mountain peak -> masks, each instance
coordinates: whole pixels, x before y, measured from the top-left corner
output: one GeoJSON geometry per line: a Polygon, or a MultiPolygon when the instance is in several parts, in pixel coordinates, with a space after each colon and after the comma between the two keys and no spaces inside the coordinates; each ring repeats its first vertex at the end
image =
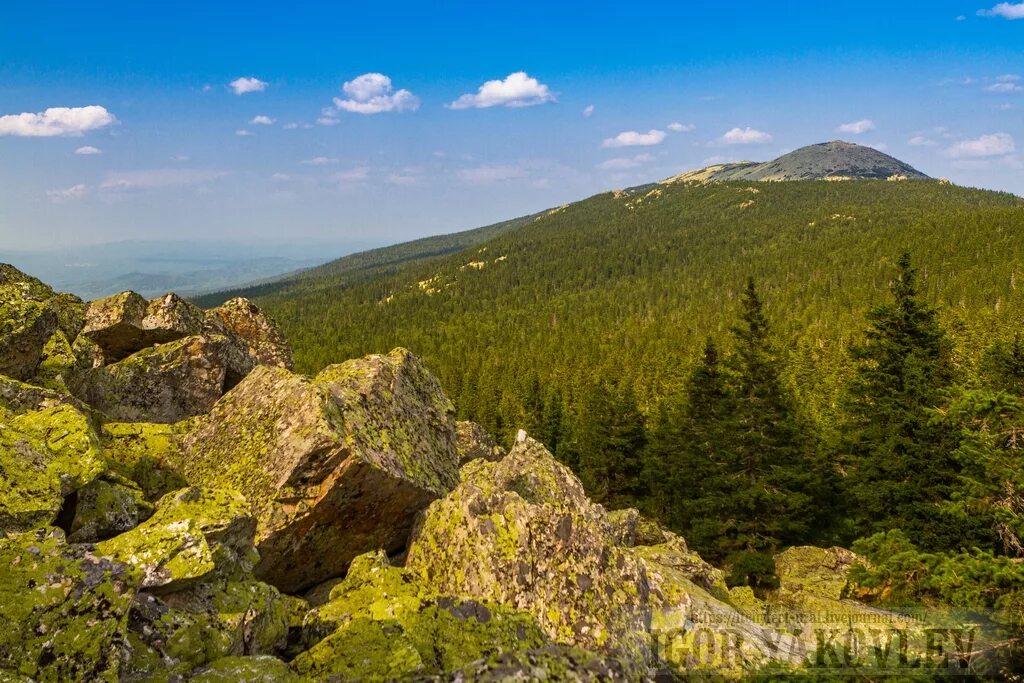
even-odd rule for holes
{"type": "Polygon", "coordinates": [[[665,183],[693,181],[710,182],[736,180],[767,181],[811,180],[884,179],[895,177],[922,180],[931,178],[911,166],[874,148],[842,140],[835,140],[802,147],[765,163],[743,162],[717,165],[694,171],[690,171],[668,179],[665,183]]]}

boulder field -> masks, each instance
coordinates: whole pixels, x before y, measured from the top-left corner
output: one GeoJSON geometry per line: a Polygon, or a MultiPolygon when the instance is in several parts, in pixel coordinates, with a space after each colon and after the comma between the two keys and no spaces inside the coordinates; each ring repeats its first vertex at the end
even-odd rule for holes
{"type": "Polygon", "coordinates": [[[294,373],[290,348],[274,324],[251,302],[237,298],[207,312],[172,294],[148,301],[131,291],[88,303],[58,292],[9,266],[0,264],[0,621],[0,681],[280,681],[419,680],[444,681],[641,681],[693,672],[735,679],[758,671],[792,671],[811,663],[820,634],[805,622],[781,628],[767,617],[774,614],[842,613],[849,619],[886,616],[847,598],[846,574],[860,559],[845,549],[792,548],[775,558],[780,587],[767,593],[726,586],[721,571],[702,560],[681,538],[632,510],[608,511],[590,500],[578,479],[537,441],[522,433],[507,452],[477,424],[455,421],[455,410],[434,376],[405,348],[331,365],[312,377],[294,373]]]}

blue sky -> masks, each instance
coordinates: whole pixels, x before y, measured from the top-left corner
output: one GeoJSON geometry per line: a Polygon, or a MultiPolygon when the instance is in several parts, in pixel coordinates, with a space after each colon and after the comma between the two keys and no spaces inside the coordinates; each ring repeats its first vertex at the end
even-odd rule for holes
{"type": "Polygon", "coordinates": [[[959,183],[1024,193],[1024,4],[965,1],[824,3],[816,2],[478,3],[372,3],[168,2],[58,2],[14,3],[0,11],[0,244],[13,249],[130,239],[184,239],[385,243],[485,224],[723,160],[768,159],[805,144],[840,138],[875,145],[927,172],[959,183]]]}

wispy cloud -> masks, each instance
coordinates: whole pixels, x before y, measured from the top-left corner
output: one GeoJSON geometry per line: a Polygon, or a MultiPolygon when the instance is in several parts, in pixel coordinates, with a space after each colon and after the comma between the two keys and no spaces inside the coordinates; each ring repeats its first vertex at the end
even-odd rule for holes
{"type": "Polygon", "coordinates": [[[116,118],[104,106],[93,105],[82,107],[61,107],[49,108],[39,113],[23,113],[0,116],[0,136],[36,137],[77,136],[85,132],[105,127],[116,122],[116,118]]]}
{"type": "Polygon", "coordinates": [[[46,193],[52,202],[57,203],[63,203],[80,199],[86,196],[88,192],[88,187],[84,184],[77,184],[67,188],[51,190],[46,193]]]}
{"type": "MultiPolygon", "coordinates": [[[[352,113],[367,114],[376,114],[390,112],[417,111],[421,101],[407,89],[394,90],[392,80],[386,75],[376,72],[363,74],[343,84],[342,89],[347,98],[334,97],[333,101],[338,110],[352,113]]],[[[327,111],[322,118],[331,118],[327,111]]]]}
{"type": "Polygon", "coordinates": [[[252,125],[272,125],[276,120],[266,115],[257,115],[251,119],[249,123],[252,125]]]}
{"type": "Polygon", "coordinates": [[[945,152],[947,156],[955,159],[986,158],[1003,156],[1011,154],[1015,151],[1015,141],[1012,135],[1005,133],[995,133],[993,134],[983,135],[977,138],[963,140],[952,145],[945,152]]]}
{"type": "Polygon", "coordinates": [[[244,129],[240,129],[235,131],[235,135],[239,137],[250,137],[254,135],[254,133],[248,130],[244,129]]]}
{"type": "Polygon", "coordinates": [[[595,107],[592,103],[583,109],[582,114],[584,118],[589,118],[594,113],[595,107]]]}
{"type": "Polygon", "coordinates": [[[228,175],[225,171],[200,169],[165,168],[167,169],[152,169],[109,173],[101,185],[102,190],[123,191],[146,190],[173,187],[201,185],[228,175]]]}
{"type": "Polygon", "coordinates": [[[529,175],[526,170],[520,166],[512,165],[484,165],[474,168],[460,169],[457,173],[458,178],[464,182],[476,185],[485,185],[525,178],[529,175]]]}
{"type": "Polygon", "coordinates": [[[915,135],[908,140],[908,144],[912,146],[925,147],[932,147],[937,145],[938,143],[922,135],[915,135]]]}
{"type": "Polygon", "coordinates": [[[305,165],[316,166],[324,166],[338,163],[338,159],[324,156],[318,156],[299,162],[305,165]]]}
{"type": "Polygon", "coordinates": [[[621,171],[636,168],[654,160],[654,156],[650,154],[640,154],[633,157],[622,157],[609,159],[602,162],[596,167],[602,170],[621,171]]]}
{"type": "Polygon", "coordinates": [[[666,132],[656,129],[652,129],[645,133],[634,131],[624,131],[613,137],[604,140],[602,146],[606,148],[614,148],[636,146],[652,146],[660,144],[666,137],[666,132]]]}
{"type": "Polygon", "coordinates": [[[77,148],[74,152],[77,155],[97,155],[102,154],[102,150],[96,147],[92,146],[82,146],[77,148]]]}
{"type": "Polygon", "coordinates": [[[736,127],[726,132],[719,140],[720,143],[728,145],[765,144],[771,142],[774,137],[770,134],[750,127],[742,128],[736,127]]]}
{"type": "Polygon", "coordinates": [[[668,124],[667,128],[672,131],[680,133],[691,132],[697,128],[694,124],[675,122],[668,124]]]}
{"type": "Polygon", "coordinates": [[[868,118],[842,124],[836,128],[837,132],[844,134],[859,135],[876,129],[876,123],[868,118]]]}
{"type": "Polygon", "coordinates": [[[1024,87],[1017,83],[1012,81],[1001,81],[992,84],[984,88],[985,91],[1000,94],[1024,92],[1024,87]]]}
{"type": "Polygon", "coordinates": [[[369,178],[370,169],[367,167],[356,167],[344,171],[340,171],[331,175],[331,179],[341,184],[348,184],[361,183],[365,181],[369,178]]]}
{"type": "Polygon", "coordinates": [[[1018,3],[1002,2],[989,9],[982,9],[977,12],[979,16],[994,17],[1001,17],[1010,20],[1024,19],[1024,2],[1018,3]]]}
{"type": "Polygon", "coordinates": [[[551,92],[548,86],[531,77],[525,71],[511,73],[504,80],[490,80],[481,85],[476,94],[464,94],[447,106],[452,109],[487,108],[496,106],[517,107],[527,107],[556,101],[555,95],[551,92]]]}
{"type": "Polygon", "coordinates": [[[269,84],[266,82],[254,77],[240,77],[229,83],[229,86],[236,95],[240,95],[257,92],[261,92],[266,90],[269,84]]]}

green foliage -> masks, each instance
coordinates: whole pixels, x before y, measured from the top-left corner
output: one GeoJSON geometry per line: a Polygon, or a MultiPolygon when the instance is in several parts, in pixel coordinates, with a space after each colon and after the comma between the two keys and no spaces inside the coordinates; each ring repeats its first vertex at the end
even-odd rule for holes
{"type": "Polygon", "coordinates": [[[955,447],[954,436],[944,423],[931,420],[931,409],[939,404],[951,381],[950,346],[934,309],[921,301],[916,286],[916,272],[912,267],[907,253],[898,260],[898,276],[890,285],[893,301],[877,306],[869,312],[865,343],[852,349],[857,371],[849,387],[844,447],[849,455],[849,485],[854,525],[860,535],[902,526],[927,548],[952,547],[964,539],[961,530],[939,516],[938,503],[950,495],[956,466],[950,454],[955,447]]]}
{"type": "Polygon", "coordinates": [[[770,553],[746,551],[735,555],[730,561],[729,573],[726,578],[726,583],[730,588],[738,586],[747,586],[758,591],[777,589],[780,585],[778,576],[776,575],[774,559],[770,553]]]}

